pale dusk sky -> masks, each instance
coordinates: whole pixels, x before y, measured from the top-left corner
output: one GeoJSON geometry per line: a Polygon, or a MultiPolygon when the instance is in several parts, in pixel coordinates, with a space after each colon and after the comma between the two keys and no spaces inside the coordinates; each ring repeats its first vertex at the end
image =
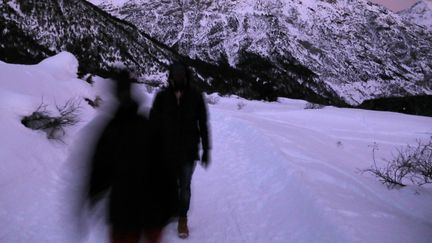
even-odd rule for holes
{"type": "Polygon", "coordinates": [[[412,5],[418,1],[419,0],[371,0],[369,1],[374,2],[385,6],[391,10],[395,12],[411,7],[412,5]]]}

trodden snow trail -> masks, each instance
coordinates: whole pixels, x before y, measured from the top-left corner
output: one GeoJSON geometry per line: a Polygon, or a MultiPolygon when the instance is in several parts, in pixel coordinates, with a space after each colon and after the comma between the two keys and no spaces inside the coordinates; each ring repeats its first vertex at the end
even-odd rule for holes
{"type": "MultiPolygon", "coordinates": [[[[212,165],[207,171],[197,168],[193,181],[192,202],[190,216],[190,242],[313,242],[319,240],[325,242],[348,241],[340,231],[326,220],[314,195],[301,184],[303,175],[287,163],[286,158],[259,130],[238,118],[234,118],[220,109],[212,113],[213,154],[212,165]]],[[[175,233],[175,223],[168,227],[166,240],[176,242],[175,233]]]]}
{"type": "MultiPolygon", "coordinates": [[[[220,157],[215,160],[224,168],[214,174],[215,178],[223,174],[232,179],[213,179],[219,183],[228,181],[227,185],[236,193],[235,200],[241,204],[240,209],[235,211],[245,222],[244,231],[248,232],[248,224],[262,224],[253,230],[252,236],[247,242],[369,242],[411,242],[416,235],[416,242],[429,242],[432,237],[431,207],[427,203],[432,197],[429,191],[423,191],[421,196],[411,188],[403,190],[388,190],[373,178],[357,173],[359,169],[367,168],[371,162],[370,144],[377,141],[384,151],[395,146],[412,142],[417,138],[426,138],[431,135],[431,127],[428,118],[358,110],[328,108],[327,113],[320,111],[312,111],[254,112],[248,113],[224,111],[217,109],[215,142],[221,146],[220,157]],[[242,202],[245,198],[255,201],[247,206],[242,202]],[[389,124],[393,117],[398,118],[400,122],[389,124]],[[284,202],[283,207],[278,207],[276,200],[284,202]],[[231,155],[228,148],[238,151],[231,155]],[[370,121],[365,130],[365,118],[370,121]],[[341,130],[345,132],[338,133],[333,130],[341,130]],[[274,200],[267,203],[270,196],[274,200]],[[344,136],[350,132],[353,136],[344,136]]],[[[212,192],[210,187],[201,192],[207,195],[212,192]]],[[[203,181],[207,179],[199,177],[203,181]]]]}
{"type": "MultiPolygon", "coordinates": [[[[192,201],[189,216],[190,237],[187,242],[356,242],[429,242],[432,237],[431,207],[429,203],[432,198],[430,191],[411,187],[401,190],[388,190],[373,177],[358,173],[358,169],[370,167],[371,153],[371,144],[376,143],[380,146],[382,155],[389,154],[390,149],[413,141],[419,136],[425,138],[431,134],[430,118],[348,109],[327,108],[323,110],[306,111],[281,104],[259,104],[254,108],[250,103],[250,110],[241,111],[223,106],[210,106],[212,141],[212,164],[207,171],[197,166],[192,183],[192,201]],[[399,120],[398,124],[388,124],[394,117],[399,120]],[[412,126],[411,130],[400,130],[407,126],[412,126]]],[[[176,236],[176,221],[165,228],[163,242],[185,242],[176,236]]],[[[101,242],[102,227],[98,227],[96,235],[90,242],[101,242]]]]}

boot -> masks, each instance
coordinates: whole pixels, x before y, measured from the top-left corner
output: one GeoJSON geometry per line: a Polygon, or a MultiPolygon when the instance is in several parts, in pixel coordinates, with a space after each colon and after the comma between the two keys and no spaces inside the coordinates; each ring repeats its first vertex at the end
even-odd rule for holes
{"type": "Polygon", "coordinates": [[[187,224],[187,217],[179,217],[178,226],[178,236],[183,239],[187,238],[189,235],[189,230],[187,224]]]}

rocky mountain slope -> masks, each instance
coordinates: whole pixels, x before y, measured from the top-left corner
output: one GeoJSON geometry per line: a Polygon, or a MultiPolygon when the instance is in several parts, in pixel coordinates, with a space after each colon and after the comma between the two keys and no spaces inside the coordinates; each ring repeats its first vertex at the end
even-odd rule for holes
{"type": "MultiPolygon", "coordinates": [[[[131,0],[119,2],[98,0],[99,6],[114,15],[132,23],[158,40],[173,48],[183,55],[217,65],[224,66],[249,74],[264,84],[269,92],[280,94],[297,92],[288,84],[297,83],[324,97],[336,97],[350,104],[360,104],[363,100],[381,97],[432,94],[432,33],[404,19],[381,6],[364,0],[196,0],[163,1],[157,0],[131,0]]],[[[213,80],[206,78],[210,85],[213,80]]]]}
{"type": "Polygon", "coordinates": [[[409,9],[399,12],[398,14],[412,22],[425,27],[429,30],[432,31],[432,0],[423,0],[419,1],[409,9]]]}
{"type": "Polygon", "coordinates": [[[78,0],[46,0],[42,1],[30,0],[5,0],[0,4],[0,56],[3,61],[22,63],[35,63],[47,56],[66,50],[76,55],[80,62],[80,71],[85,72],[99,73],[121,63],[135,69],[141,78],[149,78],[149,76],[163,73],[163,64],[169,63],[172,58],[167,51],[160,48],[144,36],[134,26],[113,17],[86,1],[78,0]]]}
{"type": "Polygon", "coordinates": [[[24,63],[37,63],[44,57],[65,50],[71,52],[80,60],[80,71],[102,74],[111,67],[119,64],[123,64],[133,69],[137,72],[139,80],[158,85],[166,80],[166,66],[175,60],[180,60],[191,66],[196,84],[205,90],[211,92],[217,91],[223,94],[235,94],[250,98],[271,100],[279,96],[299,98],[324,103],[345,104],[330,88],[320,88],[314,80],[314,73],[300,64],[293,57],[284,58],[282,64],[290,68],[279,69],[273,64],[253,53],[244,61],[243,68],[234,68],[226,62],[216,63],[210,63],[194,57],[178,54],[175,48],[166,45],[148,35],[131,24],[110,15],[90,3],[83,0],[48,0],[44,1],[28,0],[7,0],[0,3],[0,31],[1,35],[0,44],[0,59],[7,62],[24,63]],[[256,72],[254,68],[268,68],[270,72],[256,72]],[[302,79],[309,85],[301,84],[302,79]]]}

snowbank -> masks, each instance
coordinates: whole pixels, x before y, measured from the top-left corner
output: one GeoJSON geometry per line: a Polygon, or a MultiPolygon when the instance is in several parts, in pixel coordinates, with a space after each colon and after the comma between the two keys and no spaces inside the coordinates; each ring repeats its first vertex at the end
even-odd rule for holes
{"type": "Polygon", "coordinates": [[[72,54],[63,52],[36,65],[17,65],[0,62],[0,142],[1,146],[0,154],[1,167],[0,172],[0,183],[2,190],[0,197],[0,222],[4,226],[0,233],[2,242],[64,242],[63,231],[58,228],[64,226],[60,206],[62,202],[59,198],[59,185],[62,180],[59,171],[68,155],[68,145],[73,140],[73,136],[80,126],[88,122],[94,111],[83,99],[85,97],[94,98],[94,94],[89,84],[76,78],[78,62],[72,54]],[[46,105],[46,110],[54,114],[57,112],[56,105],[61,106],[71,99],[80,102],[80,122],[77,126],[66,128],[66,135],[61,142],[48,140],[44,132],[27,129],[21,123],[21,119],[35,111],[41,104],[46,105]]]}

